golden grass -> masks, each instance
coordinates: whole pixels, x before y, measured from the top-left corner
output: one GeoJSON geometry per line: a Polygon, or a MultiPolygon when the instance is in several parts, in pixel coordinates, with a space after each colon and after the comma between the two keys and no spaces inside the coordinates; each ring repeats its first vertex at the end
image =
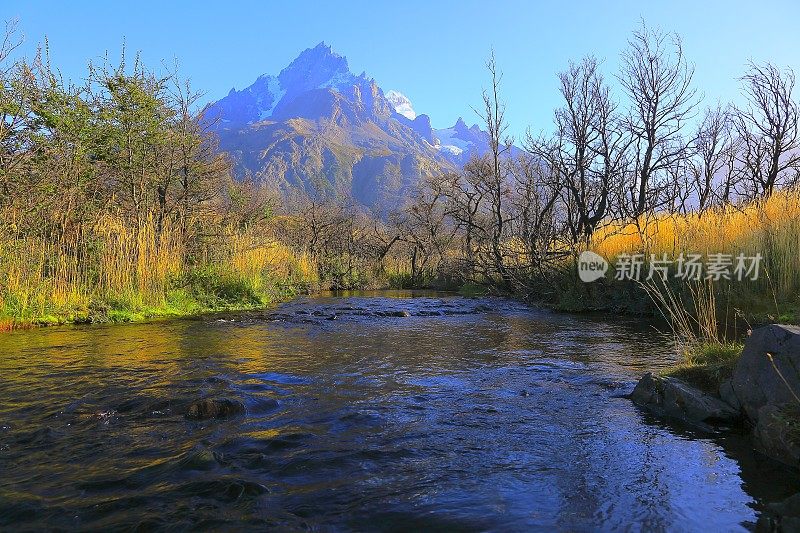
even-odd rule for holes
{"type": "Polygon", "coordinates": [[[269,278],[278,279],[303,281],[312,283],[317,281],[317,269],[313,260],[305,253],[297,254],[288,247],[276,241],[265,241],[255,236],[245,235],[236,237],[230,241],[231,252],[229,266],[233,272],[249,280],[258,291],[263,288],[264,280],[269,278]]]}
{"type": "Polygon", "coordinates": [[[761,253],[764,258],[761,273],[765,283],[771,284],[775,292],[793,292],[800,289],[800,194],[794,190],[777,193],[768,198],[737,206],[733,205],[709,209],[701,214],[651,216],[649,220],[642,219],[638,224],[610,224],[600,229],[593,238],[591,249],[611,260],[621,254],[645,253],[647,257],[652,253],[660,257],[662,253],[673,258],[682,253],[708,254],[712,253],[743,254],[750,256],[761,253]]]}

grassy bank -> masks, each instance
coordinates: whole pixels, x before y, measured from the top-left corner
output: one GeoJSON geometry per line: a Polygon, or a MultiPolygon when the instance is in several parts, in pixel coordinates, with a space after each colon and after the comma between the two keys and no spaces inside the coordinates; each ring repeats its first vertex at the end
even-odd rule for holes
{"type": "Polygon", "coordinates": [[[737,342],[725,342],[723,343],[709,343],[686,347],[683,353],[683,358],[680,363],[665,372],[665,375],[679,378],[709,393],[717,394],[722,383],[731,377],[737,361],[741,355],[743,345],[737,342]]]}
{"type": "Polygon", "coordinates": [[[590,248],[608,260],[611,266],[604,279],[588,284],[579,282],[575,264],[569,264],[559,276],[553,301],[555,307],[567,311],[601,310],[662,316],[673,330],[680,363],[666,373],[685,380],[705,390],[717,391],[720,383],[729,377],[741,352],[745,333],[750,328],[769,323],[800,323],[800,197],[795,190],[786,190],[763,199],[740,205],[728,205],[685,215],[654,215],[634,223],[605,225],[594,235],[590,248]],[[651,256],[675,260],[682,254],[728,254],[735,259],[737,255],[762,256],[758,278],[688,281],[676,277],[676,264],[671,265],[666,282],[620,280],[614,279],[614,266],[623,254],[644,254],[643,279],[649,271],[651,256]]]}
{"type": "MultiPolygon", "coordinates": [[[[701,254],[705,259],[711,254],[728,254],[733,258],[732,273],[739,253],[749,257],[762,254],[758,279],[721,279],[713,282],[720,321],[730,324],[737,317],[751,324],[774,322],[797,322],[800,317],[800,197],[794,189],[777,193],[767,198],[740,205],[727,205],[684,215],[653,215],[634,223],[605,225],[594,236],[589,248],[607,259],[612,266],[605,278],[591,284],[577,283],[577,271],[574,265],[565,268],[554,298],[555,305],[566,310],[598,309],[641,313],[654,311],[651,299],[640,283],[615,280],[613,266],[622,254],[644,254],[643,277],[648,274],[651,256],[676,260],[682,254],[701,254]]],[[[688,306],[692,307],[692,296],[685,280],[676,279],[676,266],[674,262],[670,267],[668,284],[688,306]]]]}
{"type": "Polygon", "coordinates": [[[91,238],[79,243],[50,244],[43,240],[7,235],[0,242],[0,329],[77,322],[124,322],[156,317],[183,316],[224,309],[242,309],[258,307],[307,291],[318,281],[314,262],[304,255],[298,255],[282,244],[245,234],[230,233],[223,246],[190,251],[177,228],[163,228],[158,233],[152,220],[134,229],[112,219],[106,219],[96,229],[91,238]]]}

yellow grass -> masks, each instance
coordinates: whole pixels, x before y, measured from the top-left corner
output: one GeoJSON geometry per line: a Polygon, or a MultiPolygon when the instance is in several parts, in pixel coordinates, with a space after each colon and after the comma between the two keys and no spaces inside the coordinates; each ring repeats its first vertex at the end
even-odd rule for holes
{"type": "Polygon", "coordinates": [[[727,206],[710,209],[701,214],[694,213],[683,216],[660,215],[640,220],[639,224],[610,224],[600,229],[593,238],[592,249],[610,260],[621,254],[645,253],[648,258],[651,253],[659,257],[664,254],[673,259],[682,253],[708,254],[712,253],[743,254],[750,256],[761,253],[764,259],[762,273],[775,290],[780,292],[797,291],[800,287],[800,196],[797,191],[783,191],[765,199],[738,206],[727,206]]]}
{"type": "Polygon", "coordinates": [[[270,241],[265,242],[261,239],[251,236],[239,236],[231,241],[230,268],[239,275],[250,280],[257,289],[262,289],[265,277],[289,280],[301,280],[305,282],[317,282],[317,269],[314,263],[306,253],[296,254],[288,247],[278,242],[270,241]]]}

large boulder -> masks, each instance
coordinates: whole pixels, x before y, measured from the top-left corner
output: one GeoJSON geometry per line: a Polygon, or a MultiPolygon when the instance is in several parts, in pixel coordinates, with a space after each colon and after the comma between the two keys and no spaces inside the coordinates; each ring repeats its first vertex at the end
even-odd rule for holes
{"type": "Polygon", "coordinates": [[[750,421],[756,424],[762,407],[767,406],[800,405],[800,332],[800,327],[784,325],[769,325],[755,330],[747,340],[741,357],[734,370],[729,391],[725,391],[725,396],[738,403],[750,421]]]}
{"type": "Polygon", "coordinates": [[[764,454],[796,468],[800,467],[800,447],[796,441],[796,426],[799,422],[797,409],[783,408],[772,405],[765,405],[759,410],[758,419],[753,433],[757,448],[764,454]]]}
{"type": "Polygon", "coordinates": [[[647,409],[657,415],[674,418],[693,423],[725,423],[732,422],[739,418],[739,412],[724,402],[691,386],[677,378],[657,376],[647,372],[639,381],[631,395],[631,400],[638,405],[647,409]]]}

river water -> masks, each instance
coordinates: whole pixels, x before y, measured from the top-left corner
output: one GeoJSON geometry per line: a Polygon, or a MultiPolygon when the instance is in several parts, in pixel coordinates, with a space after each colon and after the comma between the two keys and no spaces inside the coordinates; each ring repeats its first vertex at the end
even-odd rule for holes
{"type": "Polygon", "coordinates": [[[623,398],[641,374],[672,362],[668,339],[624,318],[561,315],[498,299],[472,299],[443,295],[395,292],[303,298],[267,311],[118,326],[68,327],[16,332],[0,336],[0,528],[13,530],[260,529],[335,531],[618,530],[723,531],[750,529],[764,505],[798,491],[800,481],[780,466],[750,451],[747,439],[728,433],[702,434],[652,418],[623,398]],[[186,419],[187,405],[200,398],[226,398],[244,403],[245,415],[200,421],[186,419]]]}

